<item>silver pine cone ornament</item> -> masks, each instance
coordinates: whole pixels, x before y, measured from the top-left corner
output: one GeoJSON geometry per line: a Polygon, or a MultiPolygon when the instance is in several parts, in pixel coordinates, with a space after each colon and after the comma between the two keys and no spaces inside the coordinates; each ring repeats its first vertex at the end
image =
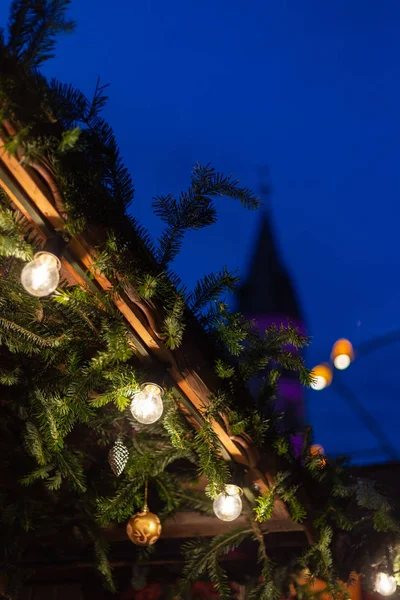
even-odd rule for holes
{"type": "Polygon", "coordinates": [[[118,438],[113,446],[110,450],[108,456],[108,461],[113,473],[117,476],[121,475],[126,465],[129,456],[129,452],[123,442],[121,438],[118,438]]]}

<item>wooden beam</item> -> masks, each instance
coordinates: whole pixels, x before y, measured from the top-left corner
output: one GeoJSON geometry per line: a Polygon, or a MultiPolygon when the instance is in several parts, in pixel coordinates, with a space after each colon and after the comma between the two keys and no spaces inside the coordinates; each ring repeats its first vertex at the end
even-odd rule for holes
{"type": "MultiPolygon", "coordinates": [[[[207,515],[193,511],[186,512],[182,511],[169,518],[163,523],[162,530],[162,538],[182,539],[196,537],[213,537],[238,529],[247,527],[251,529],[248,518],[244,513],[233,522],[225,522],[212,515],[207,515]]],[[[288,518],[277,518],[273,516],[269,521],[261,526],[262,533],[293,532],[302,532],[303,528],[300,524],[296,524],[288,518]]],[[[119,542],[127,539],[126,526],[115,525],[105,529],[104,531],[107,541],[112,542],[119,542]]]]}

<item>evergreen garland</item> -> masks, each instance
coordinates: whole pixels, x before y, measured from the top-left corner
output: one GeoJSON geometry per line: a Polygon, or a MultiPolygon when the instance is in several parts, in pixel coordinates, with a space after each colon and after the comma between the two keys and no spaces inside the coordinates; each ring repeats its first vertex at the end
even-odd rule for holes
{"type": "Polygon", "coordinates": [[[215,199],[222,196],[238,200],[247,209],[257,209],[258,201],[251,191],[208,166],[194,166],[189,188],[177,199],[170,195],[155,198],[154,211],[167,225],[156,245],[128,213],[134,189],[110,127],[100,115],[106,100],[105,87],[98,83],[91,101],[73,87],[46,80],[37,69],[54,51],[54,35],[73,29],[66,17],[67,0],[13,0],[7,38],[3,31],[0,41],[0,106],[2,123],[8,123],[6,147],[28,166],[46,166],[60,188],[59,207],[72,237],[96,226],[100,232],[96,267],[114,282],[111,292],[99,294],[88,288],[61,286],[49,299],[37,299],[25,293],[20,283],[20,270],[41,245],[26,221],[3,192],[0,199],[0,401],[3,408],[0,433],[6,452],[0,453],[0,463],[4,485],[0,494],[2,563],[10,568],[23,564],[24,553],[34,538],[74,526],[93,543],[100,572],[111,589],[113,584],[101,527],[125,520],[143,505],[143,484],[148,476],[163,518],[183,507],[209,512],[209,500],[190,493],[187,484],[201,475],[207,477],[209,497],[215,497],[231,479],[229,464],[223,460],[213,422],[230,427],[233,435],[248,434],[266,456],[273,456],[278,468],[271,489],[258,496],[248,512],[249,526],[213,539],[210,543],[193,539],[182,549],[187,558],[181,589],[200,576],[208,575],[223,599],[230,597],[228,579],[220,561],[229,550],[249,537],[258,543],[261,581],[249,591],[249,598],[274,600],[294,586],[305,596],[309,586],[297,584],[296,573],[307,571],[314,577],[322,577],[333,594],[340,594],[337,579],[347,580],[352,569],[370,575],[372,560],[382,562],[387,543],[395,544],[399,530],[388,500],[371,482],[353,479],[344,465],[312,456],[307,435],[301,456],[295,456],[290,444],[290,431],[283,431],[281,418],[270,409],[282,370],[293,370],[306,386],[311,378],[299,354],[287,348],[302,348],[308,340],[293,327],[270,327],[261,338],[252,323],[227,308],[223,296],[234,289],[238,277],[224,269],[199,281],[192,292],[187,292],[169,269],[184,241],[185,232],[209,226],[216,221],[215,199]],[[127,326],[112,300],[122,291],[141,307],[162,318],[153,329],[172,351],[183,343],[186,328],[195,326],[207,340],[220,386],[200,415],[199,427],[194,429],[179,410],[179,399],[167,389],[164,418],[150,427],[133,423],[128,408],[132,396],[146,377],[127,326]],[[304,522],[314,535],[314,542],[290,565],[272,565],[265,546],[262,523],[270,519],[276,498],[284,500],[294,522],[304,522]],[[107,451],[121,434],[130,456],[120,478],[114,478],[106,462],[107,451]],[[248,384],[257,373],[267,373],[259,398],[252,397],[248,384]],[[343,556],[343,539],[353,551],[343,556]]]}

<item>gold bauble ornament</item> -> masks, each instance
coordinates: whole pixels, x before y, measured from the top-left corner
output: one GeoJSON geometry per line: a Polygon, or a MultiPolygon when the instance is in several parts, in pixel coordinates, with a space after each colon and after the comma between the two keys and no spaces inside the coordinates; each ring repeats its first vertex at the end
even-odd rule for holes
{"type": "Polygon", "coordinates": [[[149,546],[155,543],[160,537],[162,529],[161,523],[159,517],[155,514],[149,511],[148,507],[146,505],[142,510],[142,512],[137,513],[128,520],[126,531],[129,538],[134,544],[141,546],[149,546]]]}

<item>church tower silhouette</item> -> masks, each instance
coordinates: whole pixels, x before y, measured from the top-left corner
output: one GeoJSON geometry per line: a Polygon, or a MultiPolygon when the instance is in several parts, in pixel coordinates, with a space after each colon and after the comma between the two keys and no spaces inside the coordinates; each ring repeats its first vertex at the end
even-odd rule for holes
{"type": "MultiPolygon", "coordinates": [[[[271,219],[269,213],[265,211],[262,215],[250,265],[247,276],[238,293],[239,310],[248,318],[256,322],[261,335],[271,325],[277,326],[290,324],[303,332],[305,331],[301,310],[293,285],[279,254],[271,223],[271,219]]],[[[304,426],[304,397],[303,388],[295,374],[286,371],[282,374],[275,402],[276,410],[284,413],[285,424],[294,434],[293,442],[296,443],[296,437],[302,433],[304,426]]]]}

